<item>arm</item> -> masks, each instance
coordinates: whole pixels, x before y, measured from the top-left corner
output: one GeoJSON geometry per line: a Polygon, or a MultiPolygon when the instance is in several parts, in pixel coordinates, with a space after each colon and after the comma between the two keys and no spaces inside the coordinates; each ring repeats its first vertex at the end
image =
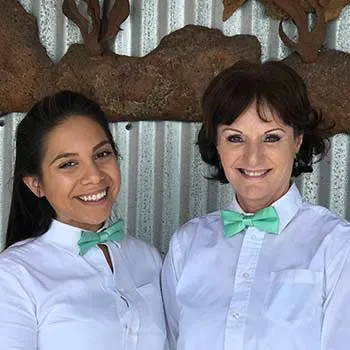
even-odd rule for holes
{"type": "Polygon", "coordinates": [[[170,350],[176,350],[176,345],[179,332],[178,326],[179,316],[179,311],[176,299],[176,288],[178,281],[176,270],[175,243],[176,236],[174,236],[171,241],[170,245],[169,250],[165,259],[162,271],[162,290],[165,310],[167,326],[168,334],[168,338],[170,350]]]}
{"type": "Polygon", "coordinates": [[[345,246],[336,256],[330,267],[327,278],[329,287],[327,291],[326,299],[324,305],[324,314],[321,338],[321,350],[348,350],[350,346],[350,250],[348,246],[345,246]]]}
{"type": "Polygon", "coordinates": [[[26,293],[18,278],[12,273],[0,267],[0,345],[2,349],[11,350],[37,350],[37,325],[34,306],[29,297],[26,293]]]}

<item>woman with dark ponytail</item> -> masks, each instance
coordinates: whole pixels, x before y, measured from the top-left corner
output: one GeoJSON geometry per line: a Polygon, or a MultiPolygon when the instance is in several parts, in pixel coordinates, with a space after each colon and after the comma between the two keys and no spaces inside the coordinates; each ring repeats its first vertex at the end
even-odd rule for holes
{"type": "Polygon", "coordinates": [[[104,114],[97,104],[78,93],[64,91],[45,98],[36,104],[19,124],[16,136],[16,155],[11,206],[6,237],[6,249],[0,255],[0,343],[2,349],[50,350],[63,349],[67,350],[142,349],[158,350],[167,347],[159,279],[161,260],[157,251],[147,244],[123,232],[123,221],[109,222],[113,204],[120,190],[120,172],[118,162],[118,152],[104,114]]]}

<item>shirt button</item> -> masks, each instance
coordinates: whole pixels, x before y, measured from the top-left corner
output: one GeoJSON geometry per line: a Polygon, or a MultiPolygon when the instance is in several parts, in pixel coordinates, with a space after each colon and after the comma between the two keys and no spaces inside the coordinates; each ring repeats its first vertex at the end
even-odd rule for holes
{"type": "Polygon", "coordinates": [[[250,277],[249,273],[245,272],[242,274],[243,278],[248,279],[250,277]]]}
{"type": "Polygon", "coordinates": [[[238,319],[239,319],[240,315],[238,312],[233,312],[232,315],[233,318],[238,319]]]}

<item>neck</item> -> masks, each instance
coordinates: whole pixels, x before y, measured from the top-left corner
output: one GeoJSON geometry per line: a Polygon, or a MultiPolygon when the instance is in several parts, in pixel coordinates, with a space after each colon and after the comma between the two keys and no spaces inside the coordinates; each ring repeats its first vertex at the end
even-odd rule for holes
{"type": "Polygon", "coordinates": [[[256,201],[252,202],[248,201],[246,201],[237,194],[236,198],[238,203],[242,210],[246,213],[251,213],[253,214],[260,210],[265,208],[271,205],[274,201],[267,202],[265,201],[261,203],[259,203],[256,201]]]}
{"type": "Polygon", "coordinates": [[[246,198],[238,193],[236,195],[236,199],[238,203],[242,210],[246,213],[254,213],[271,205],[274,203],[287,193],[289,189],[292,184],[290,183],[288,187],[283,191],[277,195],[272,196],[268,198],[263,198],[260,200],[256,199],[252,200],[248,198],[246,198]]]}

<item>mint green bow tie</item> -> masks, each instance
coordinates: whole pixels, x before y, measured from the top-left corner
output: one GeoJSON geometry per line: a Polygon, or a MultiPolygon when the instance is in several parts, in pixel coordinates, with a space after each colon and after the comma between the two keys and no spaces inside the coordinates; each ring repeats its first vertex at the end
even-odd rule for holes
{"type": "Polygon", "coordinates": [[[78,243],[80,250],[79,255],[83,255],[92,247],[98,244],[107,242],[108,241],[120,241],[124,238],[123,227],[123,221],[124,220],[120,219],[107,228],[99,232],[87,231],[82,231],[81,237],[78,243]]]}
{"type": "Polygon", "coordinates": [[[221,215],[224,226],[224,236],[229,237],[233,236],[245,229],[246,227],[253,226],[259,229],[269,233],[277,234],[279,226],[279,218],[277,213],[275,209],[271,206],[258,211],[253,215],[243,215],[237,212],[228,210],[222,210],[221,215]]]}

